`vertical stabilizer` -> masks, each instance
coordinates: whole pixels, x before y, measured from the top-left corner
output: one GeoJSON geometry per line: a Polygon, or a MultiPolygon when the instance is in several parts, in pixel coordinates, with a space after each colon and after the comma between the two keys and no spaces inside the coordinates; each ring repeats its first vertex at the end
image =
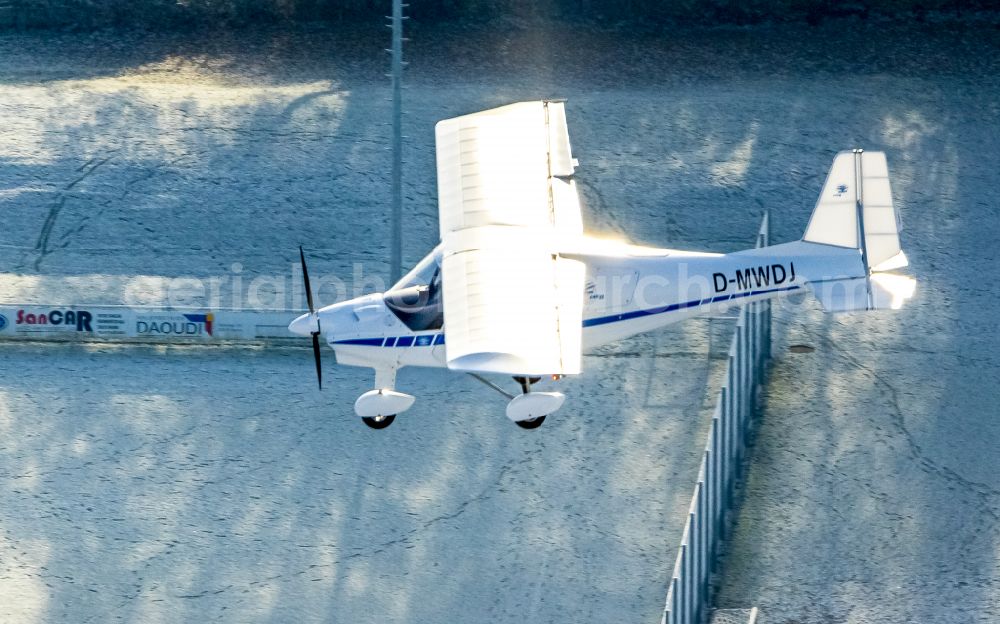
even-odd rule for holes
{"type": "Polygon", "coordinates": [[[905,266],[905,256],[901,256],[898,216],[893,205],[886,158],[884,152],[865,152],[858,150],[841,152],[836,156],[804,236],[804,241],[863,250],[869,268],[876,271],[905,266]]]}
{"type": "Polygon", "coordinates": [[[840,279],[814,290],[827,309],[833,311],[842,311],[862,309],[896,308],[914,292],[915,280],[902,276],[889,276],[883,272],[907,266],[908,262],[900,247],[898,216],[893,204],[887,162],[884,152],[866,152],[856,149],[839,153],[835,158],[803,238],[805,242],[858,250],[861,255],[866,276],[851,279],[851,285],[840,279]],[[865,297],[855,296],[859,289],[863,289],[865,297]]]}

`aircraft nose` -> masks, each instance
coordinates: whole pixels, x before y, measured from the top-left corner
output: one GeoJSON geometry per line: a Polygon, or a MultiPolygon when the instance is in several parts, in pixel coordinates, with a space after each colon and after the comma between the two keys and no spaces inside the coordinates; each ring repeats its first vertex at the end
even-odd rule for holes
{"type": "Polygon", "coordinates": [[[309,313],[305,313],[296,318],[289,324],[288,328],[291,333],[301,336],[309,336],[318,329],[318,318],[309,313]]]}

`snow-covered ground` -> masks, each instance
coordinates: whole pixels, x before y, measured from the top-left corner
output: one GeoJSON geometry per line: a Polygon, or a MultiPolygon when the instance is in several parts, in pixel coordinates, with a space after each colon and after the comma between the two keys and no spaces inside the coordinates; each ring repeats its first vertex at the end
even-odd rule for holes
{"type": "Polygon", "coordinates": [[[99,348],[50,345],[5,345],[0,353],[4,378],[0,391],[0,620],[7,622],[431,622],[456,621],[532,622],[657,620],[684,513],[705,432],[704,411],[708,369],[704,323],[690,336],[676,331],[587,358],[587,374],[567,384],[568,404],[538,431],[521,431],[503,416],[504,399],[468,377],[413,368],[401,372],[400,387],[419,396],[416,406],[384,431],[370,431],[350,412],[354,398],[371,384],[369,371],[328,366],[324,392],[315,391],[309,350],[99,348]]]}
{"type": "MultiPolygon", "coordinates": [[[[272,622],[612,621],[658,619],[698,462],[720,360],[710,360],[713,325],[702,321],[619,344],[587,358],[585,375],[562,384],[571,400],[540,431],[524,432],[504,418],[504,399],[471,379],[441,371],[403,370],[398,384],[419,402],[385,432],[368,431],[350,412],[354,397],[371,387],[371,371],[337,368],[327,356],[325,392],[315,391],[309,350],[3,345],[0,351],[0,552],[0,620],[7,622],[205,621],[272,622]]],[[[323,303],[386,271],[386,87],[379,72],[340,71],[328,41],[301,59],[274,60],[254,47],[229,43],[211,52],[164,52],[174,41],[149,41],[149,55],[107,37],[33,35],[2,38],[0,129],[3,227],[0,231],[0,296],[6,302],[218,303],[191,295],[175,277],[216,280],[221,305],[302,305],[293,268],[298,243],[306,244],[323,303]]],[[[407,255],[412,262],[436,242],[432,128],[439,117],[557,90],[498,93],[471,78],[457,84],[414,83],[407,97],[414,137],[409,149],[407,255]]],[[[588,210],[594,227],[622,233],[620,212],[595,201],[588,210]]],[[[281,37],[262,36],[264,52],[281,47],[281,37]]],[[[724,349],[726,328],[715,323],[715,345],[724,349]]],[[[644,238],[673,242],[659,227],[644,238]]],[[[593,170],[601,171],[601,151],[592,150],[593,170]]],[[[288,49],[314,41],[304,33],[288,49]]]]}
{"type": "MultiPolygon", "coordinates": [[[[531,28],[515,23],[455,31],[418,26],[412,30],[407,82],[406,257],[412,264],[436,242],[433,124],[439,119],[521,99],[565,96],[589,228],[664,246],[733,250],[751,244],[763,207],[772,208],[777,242],[800,236],[834,152],[858,145],[887,152],[919,294],[907,311],[881,316],[828,318],[809,308],[791,327],[791,339],[816,345],[816,353],[779,358],[747,496],[719,599],[721,606],[760,605],[766,622],[991,622],[998,599],[996,356],[995,258],[1000,62],[996,31],[936,24],[901,30],[847,20],[816,29],[766,28],[665,33],[531,28]]],[[[475,382],[434,371],[403,371],[401,385],[421,398],[414,409],[380,436],[348,417],[351,401],[370,384],[367,372],[327,366],[328,391],[315,393],[308,351],[105,349],[3,345],[0,357],[2,617],[16,621],[572,621],[656,621],[691,490],[712,391],[706,323],[694,323],[624,343],[586,361],[587,374],[566,384],[571,398],[559,417],[528,436],[503,419],[501,399],[475,382]]],[[[5,302],[274,304],[301,307],[293,265],[298,243],[309,249],[324,303],[386,273],[389,192],[384,33],[320,31],[197,36],[40,34],[0,35],[0,298],[5,302]],[[177,276],[217,284],[201,294],[177,276]]]]}

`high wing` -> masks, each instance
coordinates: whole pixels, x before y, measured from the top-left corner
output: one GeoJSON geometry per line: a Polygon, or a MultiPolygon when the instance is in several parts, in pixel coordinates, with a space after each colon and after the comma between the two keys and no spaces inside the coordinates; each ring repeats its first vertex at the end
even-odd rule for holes
{"type": "Polygon", "coordinates": [[[552,100],[519,103],[438,122],[436,132],[440,232],[443,245],[442,273],[448,365],[450,369],[520,375],[573,374],[580,373],[584,263],[558,256],[559,242],[582,236],[582,221],[577,191],[571,178],[576,165],[571,153],[563,103],[552,100]]]}

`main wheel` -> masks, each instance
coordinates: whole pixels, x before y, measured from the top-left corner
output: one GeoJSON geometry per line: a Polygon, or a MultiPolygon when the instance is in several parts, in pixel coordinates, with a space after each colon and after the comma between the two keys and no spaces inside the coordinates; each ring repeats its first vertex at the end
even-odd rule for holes
{"type": "Polygon", "coordinates": [[[545,419],[545,415],[527,420],[514,421],[516,425],[524,429],[533,429],[537,428],[542,425],[545,419]]]}
{"type": "Polygon", "coordinates": [[[391,415],[368,417],[362,417],[364,424],[373,429],[383,429],[391,425],[397,415],[393,414],[391,415]]]}

